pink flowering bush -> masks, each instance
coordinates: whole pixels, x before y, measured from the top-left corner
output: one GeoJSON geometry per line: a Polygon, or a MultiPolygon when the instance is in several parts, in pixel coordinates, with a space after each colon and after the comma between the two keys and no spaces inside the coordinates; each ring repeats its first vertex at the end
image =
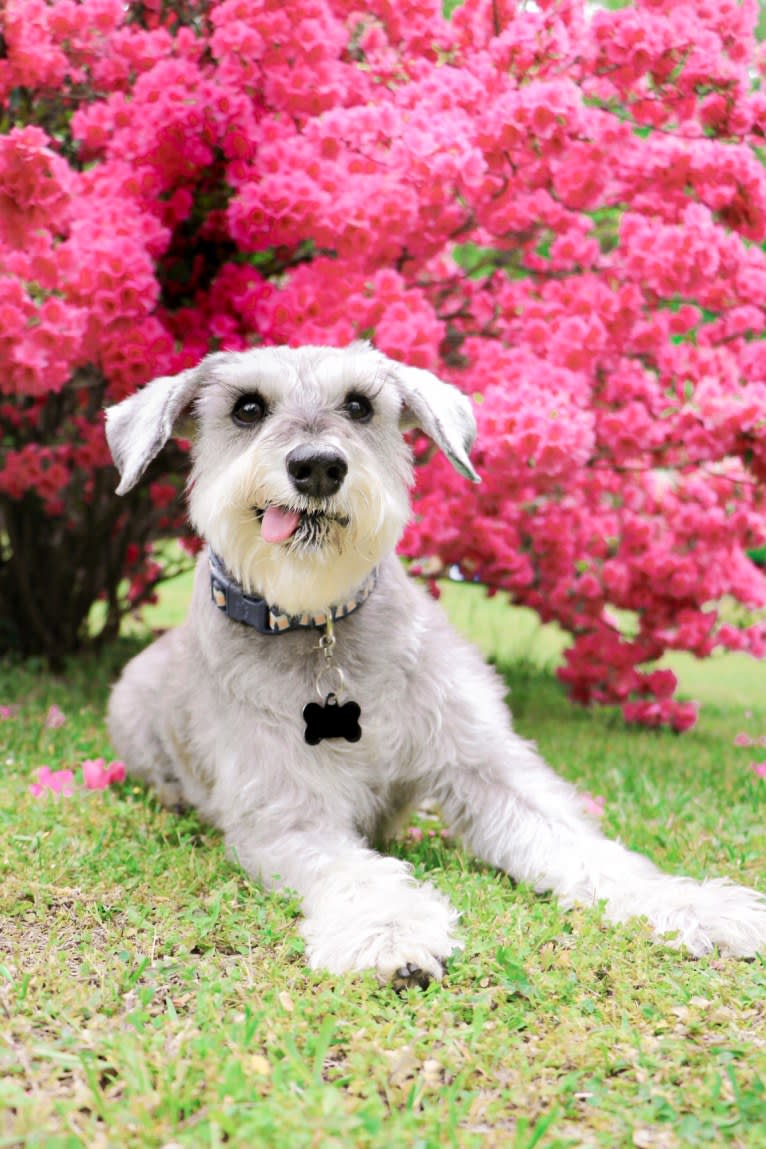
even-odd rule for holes
{"type": "Polygon", "coordinates": [[[766,257],[765,93],[760,89],[755,0],[640,0],[613,12],[574,0],[464,0],[446,19],[437,0],[293,0],[143,0],[7,0],[0,74],[0,508],[0,642],[57,656],[81,644],[92,601],[105,598],[104,633],[115,633],[123,612],[147,600],[164,572],[151,544],[180,527],[183,452],[175,446],[153,465],[147,485],[118,502],[102,431],[101,409],[157,374],[175,372],[213,349],[370,338],[387,354],[432,370],[473,396],[481,435],[474,458],[484,483],[471,488],[421,441],[415,514],[403,553],[503,591],[573,635],[560,676],[577,702],[620,704],[627,720],[684,729],[695,721],[695,706],[676,701],[674,674],[650,667],[667,649],[704,656],[719,647],[764,655],[766,627],[746,612],[766,604],[766,580],[747,552],[766,543],[766,257]]]}

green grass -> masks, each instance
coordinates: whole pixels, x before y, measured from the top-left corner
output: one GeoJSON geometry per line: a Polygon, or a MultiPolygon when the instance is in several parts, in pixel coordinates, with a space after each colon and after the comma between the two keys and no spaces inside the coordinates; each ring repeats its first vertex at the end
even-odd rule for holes
{"type": "MultiPolygon", "coordinates": [[[[0,1145],[60,1149],[145,1146],[405,1149],[555,1149],[566,1146],[762,1146],[766,1137],[766,963],[707,958],[696,962],[651,943],[642,922],[608,928],[593,909],[568,913],[467,857],[456,844],[427,833],[419,844],[406,836],[392,848],[445,891],[461,911],[465,950],[451,963],[445,983],[399,997],[367,975],[332,978],[305,968],[294,899],[264,894],[225,858],[220,836],[192,816],[173,817],[137,785],[40,802],[27,793],[36,766],[75,767],[86,757],[111,756],[102,720],[109,682],[139,641],[134,635],[98,659],[76,662],[60,680],[34,665],[0,665],[0,703],[20,702],[20,713],[0,728],[0,1145]],[[68,717],[61,729],[44,729],[45,713],[54,701],[68,717]]],[[[766,784],[748,769],[751,751],[733,746],[735,733],[766,734],[766,666],[729,656],[704,665],[678,660],[682,692],[705,702],[699,726],[683,736],[627,729],[615,713],[574,710],[549,672],[561,649],[561,636],[469,587],[448,587],[445,605],[507,674],[516,724],[571,781],[606,798],[605,828],[671,870],[724,875],[764,888],[766,784]]],[[[179,581],[149,619],[154,627],[179,619],[188,585],[179,581]]]]}

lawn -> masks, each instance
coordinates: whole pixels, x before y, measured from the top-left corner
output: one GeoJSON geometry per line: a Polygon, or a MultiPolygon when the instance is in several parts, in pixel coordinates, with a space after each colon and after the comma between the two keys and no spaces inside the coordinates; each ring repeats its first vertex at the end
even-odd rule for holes
{"type": "MultiPolygon", "coordinates": [[[[77,768],[84,759],[111,755],[102,719],[109,681],[145,636],[134,628],[118,646],[56,678],[37,665],[0,665],[0,704],[20,704],[0,727],[0,1145],[61,1149],[146,1146],[406,1149],[554,1149],[566,1146],[762,1146],[766,1141],[766,962],[689,958],[652,943],[640,921],[609,928],[591,908],[568,913],[467,857],[427,816],[416,818],[423,839],[408,833],[392,848],[446,891],[461,911],[465,949],[451,964],[444,983],[398,996],[369,975],[332,977],[305,968],[294,899],[261,893],[224,855],[220,837],[192,816],[173,817],[136,784],[37,800],[27,790],[37,766],[77,768]],[[51,730],[44,719],[54,703],[67,720],[51,730]]],[[[766,666],[729,655],[702,665],[676,660],[684,694],[704,702],[699,726],[683,736],[628,729],[616,713],[575,710],[551,675],[562,637],[469,587],[448,587],[444,597],[452,617],[494,658],[507,679],[517,727],[578,787],[605,797],[605,828],[673,871],[725,875],[764,889],[766,782],[748,767],[757,751],[733,745],[735,734],[766,735],[766,666]]],[[[149,621],[156,626],[179,619],[188,584],[170,586],[149,621]]]]}

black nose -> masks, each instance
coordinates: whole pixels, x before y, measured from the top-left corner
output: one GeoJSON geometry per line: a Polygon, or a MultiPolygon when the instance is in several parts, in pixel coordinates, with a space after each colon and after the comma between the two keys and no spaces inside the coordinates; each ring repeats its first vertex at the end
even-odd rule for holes
{"type": "Polygon", "coordinates": [[[296,490],[302,494],[316,498],[325,498],[334,494],[340,489],[348,470],[346,461],[338,454],[328,451],[322,451],[310,446],[300,446],[290,451],[286,460],[287,471],[296,490]]]}

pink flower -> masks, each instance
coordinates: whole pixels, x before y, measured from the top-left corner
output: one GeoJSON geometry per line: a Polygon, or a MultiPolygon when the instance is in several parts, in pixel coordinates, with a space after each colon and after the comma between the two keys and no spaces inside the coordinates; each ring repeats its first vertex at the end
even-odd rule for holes
{"type": "Polygon", "coordinates": [[[736,734],[733,740],[733,744],[736,746],[749,746],[753,744],[753,741],[746,732],[741,732],[736,734]]]}
{"type": "Polygon", "coordinates": [[[113,761],[106,765],[102,757],[95,760],[85,760],[82,764],[83,779],[85,787],[92,790],[107,789],[111,784],[124,781],[126,774],[126,769],[124,763],[120,761],[113,761]]]}
{"type": "Polygon", "coordinates": [[[596,817],[602,817],[605,809],[605,797],[601,795],[594,796],[587,792],[582,792],[580,796],[581,805],[585,812],[590,815],[596,817]]]}
{"type": "Polygon", "coordinates": [[[30,784],[29,789],[33,796],[37,798],[41,797],[47,792],[57,793],[70,797],[74,790],[74,776],[71,770],[52,771],[47,765],[36,770],[38,782],[30,784]]]}
{"type": "Polygon", "coordinates": [[[7,720],[12,719],[19,713],[19,706],[15,704],[10,705],[0,705],[0,720],[7,720]]]}
{"type": "Polygon", "coordinates": [[[44,721],[44,727],[47,729],[56,729],[62,727],[67,721],[66,716],[56,704],[52,704],[49,708],[44,721]]]}
{"type": "Polygon", "coordinates": [[[750,767],[756,776],[766,779],[766,760],[758,763],[754,762],[750,762],[750,767]]]}

